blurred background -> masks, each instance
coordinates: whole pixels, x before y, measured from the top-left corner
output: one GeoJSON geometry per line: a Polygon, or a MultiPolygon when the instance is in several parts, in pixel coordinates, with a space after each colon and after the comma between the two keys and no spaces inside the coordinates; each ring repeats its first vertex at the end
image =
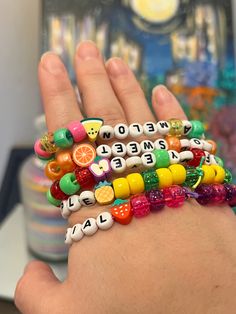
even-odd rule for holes
{"type": "MultiPolygon", "coordinates": [[[[42,112],[42,106],[39,94],[37,76],[37,65],[41,54],[48,50],[54,51],[61,56],[67,67],[72,81],[75,86],[75,77],[72,65],[76,44],[81,40],[90,39],[96,42],[106,58],[117,55],[126,61],[137,76],[149,100],[152,88],[159,83],[166,84],[178,98],[190,119],[198,119],[204,122],[209,138],[217,139],[218,147],[218,155],[224,158],[226,167],[231,169],[236,179],[236,82],[234,45],[236,38],[236,4],[234,0],[144,0],[69,0],[16,0],[12,1],[0,0],[0,49],[1,53],[0,64],[0,131],[2,135],[0,161],[0,223],[19,201],[19,196],[17,180],[22,163],[32,152],[32,146],[36,136],[44,129],[44,118],[37,118],[42,112]]],[[[43,170],[30,159],[24,171],[34,172],[36,185],[41,185],[46,188],[48,184],[43,178],[43,170]]],[[[12,298],[12,287],[5,293],[0,280],[0,296],[12,298]]],[[[45,219],[42,224],[48,224],[49,218],[40,212],[40,220],[45,219]]],[[[64,247],[53,253],[65,254],[64,247]]],[[[51,219],[56,217],[51,209],[51,219]]],[[[61,222],[57,222],[61,228],[65,227],[61,222]]],[[[31,227],[38,230],[39,225],[31,227]]],[[[46,193],[43,188],[41,197],[46,193]]],[[[15,276],[12,280],[13,287],[15,276]]]]}

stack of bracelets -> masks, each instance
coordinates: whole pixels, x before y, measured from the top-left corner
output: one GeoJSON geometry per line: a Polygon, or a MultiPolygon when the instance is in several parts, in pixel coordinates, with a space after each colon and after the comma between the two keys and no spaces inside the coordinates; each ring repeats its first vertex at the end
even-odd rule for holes
{"type": "Polygon", "coordinates": [[[47,198],[50,203],[60,208],[62,215],[66,220],[72,212],[80,210],[82,206],[88,207],[98,204],[102,206],[112,204],[109,210],[101,212],[96,219],[88,218],[81,224],[76,224],[66,232],[65,243],[70,244],[74,241],[80,241],[84,235],[91,236],[99,229],[106,230],[110,228],[115,221],[121,224],[129,224],[133,216],[138,218],[160,210],[165,206],[176,208],[182,205],[184,201],[193,198],[202,205],[227,203],[231,206],[236,206],[236,185],[231,184],[232,176],[228,169],[224,169],[222,160],[216,156],[216,145],[214,141],[205,139],[203,124],[199,121],[192,121],[172,119],[155,123],[147,122],[143,125],[135,123],[128,126],[124,124],[117,124],[114,128],[108,125],[103,125],[103,120],[98,118],[90,118],[70,123],[67,127],[45,135],[35,143],[35,153],[41,159],[46,160],[45,174],[53,182],[47,194],[47,198]],[[140,142],[127,140],[131,138],[137,138],[144,135],[149,139],[140,142]],[[112,173],[116,177],[111,183],[110,180],[112,173]],[[121,176],[127,169],[129,174],[125,176],[121,176]],[[121,141],[126,138],[126,145],[121,141]]]}

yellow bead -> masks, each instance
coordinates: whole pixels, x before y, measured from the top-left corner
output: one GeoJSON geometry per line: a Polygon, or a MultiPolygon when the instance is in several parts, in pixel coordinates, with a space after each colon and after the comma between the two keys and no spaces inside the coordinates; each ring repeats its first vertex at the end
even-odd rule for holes
{"type": "Polygon", "coordinates": [[[202,168],[203,172],[203,176],[201,180],[201,183],[210,184],[214,183],[215,178],[216,174],[214,170],[211,166],[207,165],[203,165],[202,168]]]}
{"type": "Polygon", "coordinates": [[[156,173],[159,179],[159,186],[157,187],[161,188],[170,187],[173,183],[173,177],[171,171],[167,168],[160,168],[156,170],[156,173]]]}
{"type": "Polygon", "coordinates": [[[183,124],[182,120],[175,119],[171,119],[168,121],[170,124],[170,129],[169,134],[174,136],[178,136],[180,137],[183,133],[183,124]]]}
{"type": "Polygon", "coordinates": [[[128,182],[129,181],[125,178],[118,178],[113,181],[113,187],[115,195],[115,198],[125,199],[129,197],[130,195],[130,190],[128,182]]]}
{"type": "Polygon", "coordinates": [[[223,182],[225,178],[225,171],[221,166],[217,165],[212,165],[210,166],[214,169],[215,173],[214,183],[223,183],[223,182]]]}
{"type": "Polygon", "coordinates": [[[143,177],[138,173],[134,173],[127,175],[127,177],[126,177],[129,184],[130,192],[132,195],[137,194],[144,192],[145,189],[143,177]]]}
{"type": "Polygon", "coordinates": [[[180,185],[185,182],[186,178],[186,171],[185,167],[179,164],[174,164],[170,166],[167,168],[171,171],[172,175],[173,183],[174,184],[180,185]]]}

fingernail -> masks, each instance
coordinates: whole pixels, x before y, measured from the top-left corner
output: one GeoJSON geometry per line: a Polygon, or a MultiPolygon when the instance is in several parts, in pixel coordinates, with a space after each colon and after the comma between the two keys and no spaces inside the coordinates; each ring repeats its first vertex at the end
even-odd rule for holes
{"type": "Polygon", "coordinates": [[[115,78],[121,75],[124,75],[128,73],[128,67],[121,59],[117,58],[113,58],[107,62],[107,67],[108,73],[110,76],[115,78]]]}
{"type": "Polygon", "coordinates": [[[169,99],[170,95],[170,94],[167,88],[163,85],[159,85],[155,87],[152,91],[153,100],[157,103],[160,104],[164,104],[166,101],[168,97],[169,99]]]}
{"type": "Polygon", "coordinates": [[[76,50],[78,57],[83,60],[87,60],[97,58],[99,57],[99,51],[95,44],[91,41],[85,41],[83,42],[78,44],[76,50]]]}
{"type": "Polygon", "coordinates": [[[49,72],[54,75],[60,74],[61,73],[65,71],[65,68],[60,58],[55,53],[51,52],[47,52],[43,54],[40,61],[45,70],[49,72]]]}

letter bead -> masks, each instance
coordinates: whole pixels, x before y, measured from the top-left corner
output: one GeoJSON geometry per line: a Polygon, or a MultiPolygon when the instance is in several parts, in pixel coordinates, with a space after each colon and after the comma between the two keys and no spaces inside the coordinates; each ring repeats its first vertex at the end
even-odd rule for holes
{"type": "Polygon", "coordinates": [[[203,150],[208,151],[206,152],[211,152],[213,145],[211,143],[204,140],[201,140],[203,144],[203,150]]]}
{"type": "Polygon", "coordinates": [[[123,143],[119,142],[117,142],[113,144],[111,148],[113,156],[115,156],[124,157],[126,154],[126,147],[123,143]]]}
{"type": "Polygon", "coordinates": [[[182,120],[183,126],[183,135],[187,135],[192,129],[192,125],[190,121],[186,120],[182,120]]]}
{"type": "Polygon", "coordinates": [[[190,138],[190,147],[193,148],[203,149],[203,145],[202,141],[196,138],[192,138],[191,140],[190,138]]]}
{"type": "Polygon", "coordinates": [[[166,150],[168,149],[168,145],[166,140],[164,139],[157,139],[154,143],[155,148],[158,149],[166,150]]]}
{"type": "Polygon", "coordinates": [[[73,241],[72,242],[71,236],[71,232],[72,228],[67,228],[66,234],[65,237],[65,242],[64,240],[65,244],[71,245],[73,241]]]}
{"type": "Polygon", "coordinates": [[[120,123],[121,124],[117,124],[114,128],[115,137],[118,139],[124,139],[128,136],[129,132],[129,129],[127,125],[120,123]]]}
{"type": "Polygon", "coordinates": [[[210,156],[211,156],[209,152],[208,151],[204,151],[205,155],[205,163],[206,165],[210,165],[211,164],[211,160],[210,156]]]}
{"type": "Polygon", "coordinates": [[[63,200],[60,205],[61,214],[64,219],[67,219],[70,215],[71,213],[67,205],[67,201],[65,200],[63,200]]]}
{"type": "Polygon", "coordinates": [[[69,197],[67,201],[67,206],[69,210],[70,211],[75,212],[73,211],[78,211],[81,207],[80,199],[78,195],[73,195],[69,197]]]}
{"type": "Polygon", "coordinates": [[[140,144],[141,150],[143,153],[153,151],[155,147],[154,148],[154,143],[149,140],[143,140],[140,144]]]}
{"type": "Polygon", "coordinates": [[[155,123],[151,122],[146,122],[143,126],[143,130],[145,135],[148,136],[152,136],[156,134],[157,132],[157,127],[155,123]]]}
{"type": "Polygon", "coordinates": [[[80,195],[80,202],[83,206],[87,206],[88,207],[94,205],[96,202],[94,194],[92,191],[83,191],[80,195]]]}
{"type": "Polygon", "coordinates": [[[129,129],[129,133],[131,137],[137,137],[143,134],[143,128],[141,124],[137,123],[132,123],[131,125],[130,123],[129,129]]]}
{"type": "Polygon", "coordinates": [[[180,157],[180,161],[183,162],[187,162],[193,159],[194,157],[193,153],[190,151],[184,151],[179,153],[180,157]]]}
{"type": "Polygon", "coordinates": [[[133,141],[131,142],[130,142],[126,145],[127,153],[128,156],[136,156],[140,154],[141,153],[141,149],[140,144],[134,141],[133,141]]]}
{"type": "Polygon", "coordinates": [[[105,125],[101,127],[99,131],[99,135],[100,139],[105,141],[108,140],[112,139],[114,136],[114,131],[113,127],[108,125],[105,125]]]}
{"type": "Polygon", "coordinates": [[[149,168],[150,167],[154,167],[156,163],[156,159],[155,155],[151,152],[147,152],[143,154],[142,153],[141,159],[144,166],[149,168]]]}
{"type": "Polygon", "coordinates": [[[187,139],[180,139],[181,151],[185,151],[190,149],[190,141],[187,139]]]}
{"type": "Polygon", "coordinates": [[[107,230],[111,228],[114,222],[112,215],[108,212],[103,212],[99,214],[96,219],[96,223],[99,229],[103,230],[107,230]]]}
{"type": "Polygon", "coordinates": [[[137,168],[141,166],[142,164],[142,162],[141,157],[137,156],[134,156],[127,158],[125,162],[126,162],[126,167],[129,169],[137,168]]]}
{"type": "Polygon", "coordinates": [[[112,150],[111,150],[110,146],[103,144],[104,145],[99,145],[96,150],[97,156],[108,158],[110,158],[112,154],[112,150]]]}
{"type": "Polygon", "coordinates": [[[126,167],[126,162],[124,158],[120,157],[115,157],[111,160],[110,165],[112,169],[115,173],[121,173],[125,171],[126,167]]]}
{"type": "Polygon", "coordinates": [[[82,229],[83,233],[87,236],[91,236],[97,232],[98,228],[96,221],[94,218],[88,218],[82,225],[82,229]]]}
{"type": "Polygon", "coordinates": [[[72,227],[71,234],[71,239],[74,241],[78,241],[82,239],[84,235],[83,231],[82,230],[82,224],[76,224],[72,227]]]}
{"type": "Polygon", "coordinates": [[[162,134],[160,135],[165,135],[169,133],[170,129],[170,123],[167,121],[162,120],[158,122],[157,125],[157,129],[158,133],[162,134]]]}
{"type": "Polygon", "coordinates": [[[169,150],[168,152],[170,161],[170,164],[178,164],[180,161],[180,157],[179,153],[173,150],[169,150]]]}

